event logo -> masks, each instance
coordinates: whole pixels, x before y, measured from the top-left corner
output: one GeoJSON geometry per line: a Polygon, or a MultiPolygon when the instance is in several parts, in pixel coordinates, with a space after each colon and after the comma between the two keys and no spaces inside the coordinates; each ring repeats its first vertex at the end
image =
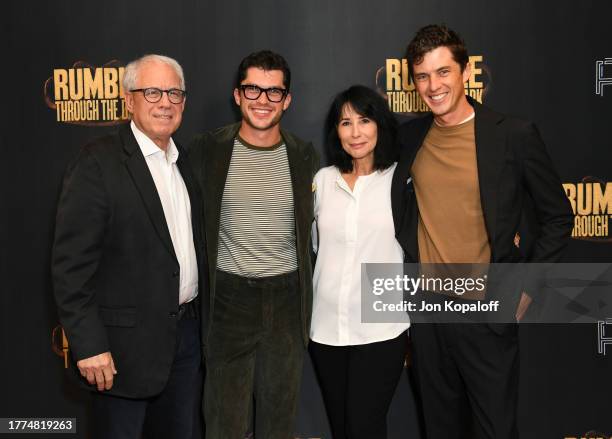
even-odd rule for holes
{"type": "Polygon", "coordinates": [[[113,60],[101,67],[93,67],[82,61],[78,61],[70,68],[57,68],[53,70],[53,75],[44,82],[44,98],[47,106],[56,111],[56,121],[81,125],[95,126],[100,125],[113,125],[121,123],[128,119],[128,114],[125,104],[122,83],[124,69],[117,60],[113,60]]]}
{"type": "Polygon", "coordinates": [[[582,435],[574,436],[567,436],[563,438],[565,439],[611,439],[611,436],[598,432],[592,430],[587,432],[582,435]]]}
{"type": "Polygon", "coordinates": [[[612,346],[612,318],[606,318],[605,320],[597,322],[598,344],[598,353],[605,356],[606,354],[606,349],[608,346],[612,346]]]}
{"type": "Polygon", "coordinates": [[[603,97],[604,86],[612,85],[612,58],[605,58],[604,60],[600,60],[596,61],[596,69],[595,90],[596,94],[603,97]]]}
{"type": "MultiPolygon", "coordinates": [[[[416,113],[430,111],[425,102],[421,99],[409,74],[408,63],[406,59],[392,59],[386,59],[385,66],[378,69],[376,73],[376,83],[378,91],[388,100],[390,110],[396,113],[416,113]]],[[[482,103],[487,90],[492,83],[489,69],[483,63],[483,55],[469,56],[471,71],[470,79],[465,83],[465,94],[482,103]]]]}
{"type": "Polygon", "coordinates": [[[609,234],[609,220],[612,215],[612,182],[604,182],[593,177],[586,177],[579,183],[564,183],[563,186],[572,207],[574,215],[574,227],[572,233],[572,237],[580,240],[611,242],[612,240],[609,234]]]}
{"type": "Polygon", "coordinates": [[[69,346],[67,338],[61,324],[52,329],[51,338],[51,348],[54,353],[64,359],[64,367],[68,369],[68,358],[69,346]]]}

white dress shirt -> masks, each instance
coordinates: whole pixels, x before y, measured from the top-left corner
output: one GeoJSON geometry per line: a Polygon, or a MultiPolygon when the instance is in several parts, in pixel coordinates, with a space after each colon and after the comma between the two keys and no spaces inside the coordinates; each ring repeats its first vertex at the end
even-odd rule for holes
{"type": "Polygon", "coordinates": [[[311,338],[315,342],[335,346],[358,345],[393,339],[409,328],[409,323],[361,323],[361,263],[403,263],[403,251],[395,237],[391,206],[391,183],[396,164],[385,170],[358,177],[352,191],[335,166],[324,167],[315,175],[315,224],[313,228],[313,245],[317,254],[313,283],[314,293],[311,338]]]}
{"type": "Polygon", "coordinates": [[[174,249],[180,268],[179,305],[194,300],[198,293],[198,278],[197,263],[192,229],[190,200],[187,189],[176,164],[179,153],[171,137],[166,151],[162,150],[135,125],[132,120],[131,125],[132,131],[143,154],[150,172],[152,176],[160,199],[174,249]]]}

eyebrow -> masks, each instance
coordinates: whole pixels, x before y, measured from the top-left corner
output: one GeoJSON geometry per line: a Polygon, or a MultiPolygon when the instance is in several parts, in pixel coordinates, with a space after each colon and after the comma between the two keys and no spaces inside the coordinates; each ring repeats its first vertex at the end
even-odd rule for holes
{"type": "MultiPolygon", "coordinates": [[[[368,116],[361,115],[357,115],[357,118],[360,119],[370,119],[370,117],[368,116]]],[[[348,117],[343,117],[341,116],[339,120],[340,121],[346,120],[350,120],[352,118],[348,117]]]]}
{"type": "Polygon", "coordinates": [[[284,87],[284,85],[275,85],[268,87],[261,86],[257,84],[253,83],[247,83],[243,84],[239,84],[242,86],[255,86],[262,89],[273,89],[286,90],[284,87]]]}
{"type": "MultiPolygon", "coordinates": [[[[438,72],[445,69],[449,69],[452,67],[449,65],[445,66],[443,66],[436,69],[432,71],[437,72],[438,72]]],[[[422,75],[428,75],[431,73],[429,72],[421,72],[419,73],[415,73],[415,76],[422,75]]]]}

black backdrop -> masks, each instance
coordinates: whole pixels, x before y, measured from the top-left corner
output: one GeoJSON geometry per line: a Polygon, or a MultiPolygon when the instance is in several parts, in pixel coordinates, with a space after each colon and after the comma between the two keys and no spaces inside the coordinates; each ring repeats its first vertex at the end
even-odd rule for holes
{"type": "MultiPolygon", "coordinates": [[[[63,381],[63,360],[51,350],[51,330],[58,324],[50,286],[49,264],[55,207],[64,168],[84,142],[114,129],[100,124],[80,125],[57,121],[56,114],[45,102],[44,84],[56,69],[69,69],[79,60],[97,68],[116,59],[119,66],[144,53],[162,53],[174,57],[184,66],[189,94],[183,124],[175,138],[186,143],[193,134],[237,119],[231,101],[232,81],[239,60],[252,51],[268,47],[285,55],[293,71],[293,102],[282,123],[305,139],[312,139],[322,153],[322,121],[333,94],[356,82],[376,87],[376,73],[390,59],[401,59],[406,43],[421,25],[444,21],[464,35],[471,54],[481,55],[486,83],[485,103],[497,110],[533,120],[538,125],[564,183],[575,187],[587,177],[604,185],[612,179],[612,84],[596,94],[596,77],[612,78],[612,64],[603,64],[598,74],[597,62],[612,57],[612,6],[609,1],[560,1],[553,3],[513,0],[457,2],[450,0],[419,2],[400,0],[360,1],[281,0],[239,1],[107,1],[18,2],[6,1],[1,19],[4,54],[1,80],[4,100],[0,138],[0,380],[0,417],[19,416],[78,417],[78,438],[85,437],[90,420],[85,407],[87,396],[63,381]]],[[[598,352],[597,323],[576,325],[524,325],[521,329],[521,388],[520,427],[524,438],[559,438],[584,435],[590,430],[612,434],[612,345],[607,355],[598,352]]],[[[296,437],[330,439],[319,393],[310,365],[306,366],[296,437]]],[[[391,438],[418,437],[414,402],[407,377],[403,378],[390,413],[391,438]]],[[[585,262],[612,260],[611,236],[605,231],[604,236],[574,238],[568,252],[568,260],[585,262]]],[[[609,202],[601,218],[612,215],[609,202]]]]}

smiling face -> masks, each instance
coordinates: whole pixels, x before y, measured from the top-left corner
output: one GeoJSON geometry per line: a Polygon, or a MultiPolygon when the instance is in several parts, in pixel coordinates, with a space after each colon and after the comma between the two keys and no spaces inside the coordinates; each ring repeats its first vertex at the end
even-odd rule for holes
{"type": "MultiPolygon", "coordinates": [[[[159,147],[164,150],[168,147],[170,138],[180,125],[185,104],[185,100],[179,104],[174,104],[169,101],[167,93],[163,93],[161,100],[156,103],[151,103],[146,100],[142,92],[130,92],[126,90],[125,95],[126,107],[132,115],[132,119],[136,126],[159,147]]],[[[153,87],[163,90],[174,89],[180,89],[180,78],[171,66],[163,62],[149,61],[140,65],[137,72],[135,89],[141,89],[153,87]]]]}
{"type": "MultiPolygon", "coordinates": [[[[240,108],[243,120],[241,132],[241,136],[250,132],[258,131],[260,136],[266,132],[275,132],[279,131],[279,123],[285,110],[289,107],[291,100],[291,95],[287,94],[281,101],[277,103],[269,101],[265,92],[262,92],[256,100],[247,99],[239,89],[234,89],[234,98],[236,103],[240,108]]],[[[283,81],[284,77],[282,70],[271,70],[267,71],[261,68],[251,67],[247,69],[245,80],[241,81],[241,85],[255,85],[264,89],[272,88],[285,89],[283,81]]]]}
{"type": "Polygon", "coordinates": [[[455,125],[467,118],[473,111],[465,96],[464,83],[470,78],[470,66],[468,62],[462,73],[459,64],[455,61],[449,48],[441,46],[425,54],[421,63],[413,65],[413,76],[416,88],[419,94],[429,107],[439,125],[455,125]]]}
{"type": "Polygon", "coordinates": [[[340,142],[344,151],[352,157],[353,161],[358,160],[373,164],[374,158],[374,150],[377,143],[378,133],[378,128],[375,121],[358,113],[347,103],[342,108],[342,112],[338,123],[337,132],[340,142]]]}

